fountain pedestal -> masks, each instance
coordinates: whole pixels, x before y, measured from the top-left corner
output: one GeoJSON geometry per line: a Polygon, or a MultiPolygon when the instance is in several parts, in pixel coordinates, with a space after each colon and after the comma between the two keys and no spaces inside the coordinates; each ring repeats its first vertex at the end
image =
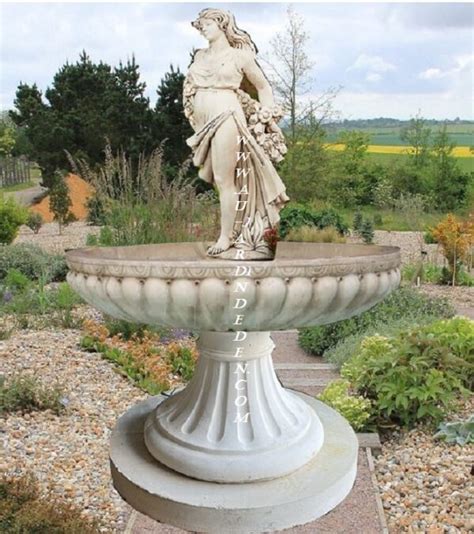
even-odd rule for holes
{"type": "Polygon", "coordinates": [[[358,443],[355,434],[345,419],[332,409],[311,397],[303,394],[284,390],[305,403],[320,421],[324,431],[324,441],[320,450],[311,460],[291,474],[268,480],[243,483],[217,483],[190,478],[158,462],[149,452],[144,441],[144,423],[168,399],[164,396],[153,397],[133,407],[119,419],[111,438],[110,459],[113,482],[118,492],[133,508],[161,522],[195,532],[245,534],[275,531],[307,523],[327,513],[343,500],[351,490],[356,474],[358,443]]]}
{"type": "Polygon", "coordinates": [[[160,404],[148,418],[145,425],[145,442],[149,451],[158,461],[179,472],[196,479],[220,482],[247,482],[274,478],[291,473],[305,464],[319,452],[324,440],[323,428],[315,412],[297,395],[283,388],[274,372],[271,355],[274,345],[268,332],[231,333],[202,332],[198,340],[199,360],[194,377],[186,388],[160,404]],[[247,335],[243,341],[237,341],[239,334],[247,335]]]}

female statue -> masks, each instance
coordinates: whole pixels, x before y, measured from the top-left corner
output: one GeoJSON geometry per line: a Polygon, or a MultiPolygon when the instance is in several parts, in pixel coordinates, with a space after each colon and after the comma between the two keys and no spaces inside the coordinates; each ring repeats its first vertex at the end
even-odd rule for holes
{"type": "Polygon", "coordinates": [[[285,192],[285,187],[271,163],[282,160],[286,150],[283,136],[276,123],[282,116],[281,108],[275,105],[270,85],[255,59],[257,49],[249,35],[237,27],[233,14],[222,10],[209,8],[201,11],[193,24],[209,42],[209,47],[195,51],[184,84],[184,106],[185,114],[196,133],[186,141],[193,151],[193,162],[199,169],[199,177],[218,187],[221,216],[221,231],[217,242],[206,251],[210,256],[228,259],[273,259],[274,252],[269,242],[269,231],[275,227],[279,220],[279,211],[289,199],[285,192]],[[254,86],[258,95],[258,101],[254,100],[249,93],[241,89],[243,81],[248,86],[254,86]]]}

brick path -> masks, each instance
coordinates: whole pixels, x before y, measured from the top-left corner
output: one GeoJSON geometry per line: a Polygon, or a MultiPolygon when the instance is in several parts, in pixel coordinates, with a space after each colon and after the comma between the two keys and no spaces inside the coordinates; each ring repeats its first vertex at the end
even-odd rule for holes
{"type": "MultiPolygon", "coordinates": [[[[347,498],[332,511],[315,521],[302,526],[280,531],[289,534],[344,534],[382,534],[387,532],[380,499],[376,489],[372,462],[371,447],[380,447],[377,435],[358,435],[360,443],[357,478],[353,489],[347,498]]],[[[276,346],[273,353],[275,369],[280,380],[284,386],[315,396],[320,393],[328,383],[339,376],[334,366],[325,362],[322,358],[310,356],[301,349],[297,342],[297,330],[271,333],[276,346]]],[[[183,534],[188,532],[176,527],[157,522],[131,509],[131,514],[124,534],[183,534]]]]}

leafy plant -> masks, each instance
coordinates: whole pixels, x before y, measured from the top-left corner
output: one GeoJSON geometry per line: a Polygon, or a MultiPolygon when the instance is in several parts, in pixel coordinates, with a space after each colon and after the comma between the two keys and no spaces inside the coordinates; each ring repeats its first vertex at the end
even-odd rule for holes
{"type": "Polygon", "coordinates": [[[13,197],[7,198],[7,199],[0,193],[0,244],[8,244],[12,243],[18,233],[20,226],[26,223],[27,219],[27,209],[16,203],[13,197]]]}
{"type": "Polygon", "coordinates": [[[349,381],[341,379],[330,383],[318,397],[318,399],[332,407],[342,415],[351,425],[355,431],[361,431],[365,429],[367,423],[371,416],[371,401],[361,396],[354,396],[349,393],[350,385],[349,381]]]}
{"type": "Polygon", "coordinates": [[[51,410],[57,414],[61,413],[64,409],[64,405],[62,401],[64,394],[61,386],[56,385],[52,388],[42,385],[36,377],[28,375],[24,376],[20,375],[13,375],[7,382],[4,376],[0,376],[0,413],[8,413],[16,411],[30,412],[36,410],[51,410]]]}
{"type": "Polygon", "coordinates": [[[415,324],[422,318],[448,318],[454,316],[455,310],[446,299],[437,297],[430,297],[409,287],[403,287],[394,291],[385,299],[371,309],[355,317],[327,325],[299,329],[299,343],[302,348],[311,354],[320,355],[348,336],[366,332],[369,327],[383,323],[388,323],[402,319],[412,320],[415,324]]]}
{"type": "Polygon", "coordinates": [[[426,419],[437,422],[453,407],[458,396],[468,391],[464,386],[472,382],[474,364],[472,364],[474,336],[474,322],[459,318],[455,318],[448,321],[441,321],[400,333],[395,337],[374,336],[364,339],[354,357],[344,364],[341,370],[341,376],[349,381],[352,388],[359,394],[371,400],[379,423],[389,422],[410,427],[418,421],[426,419]]]}
{"type": "Polygon", "coordinates": [[[12,268],[19,271],[31,280],[37,280],[41,278],[47,283],[55,281],[61,281],[65,280],[67,272],[67,267],[64,256],[48,253],[36,245],[23,243],[19,244],[0,246],[0,282],[12,268]]]}
{"type": "Polygon", "coordinates": [[[176,344],[170,343],[167,347],[167,357],[172,367],[173,373],[180,375],[185,381],[189,381],[192,377],[194,373],[196,361],[195,355],[192,352],[188,347],[182,347],[176,344]]]}
{"type": "Polygon", "coordinates": [[[81,512],[65,501],[49,495],[41,495],[35,476],[30,472],[24,475],[18,476],[4,473],[0,474],[0,531],[5,533],[66,534],[98,534],[100,530],[97,522],[89,520],[82,516],[81,512]]]}
{"type": "Polygon", "coordinates": [[[388,336],[395,336],[402,332],[410,329],[415,326],[428,324],[437,320],[437,317],[427,315],[423,315],[418,317],[403,317],[387,321],[383,320],[377,321],[370,325],[364,330],[343,338],[336,345],[331,347],[325,351],[324,356],[325,360],[334,364],[340,369],[344,363],[352,358],[358,351],[363,340],[367,337],[375,335],[388,336]]]}
{"type": "Polygon", "coordinates": [[[40,213],[34,212],[29,212],[28,219],[27,217],[26,225],[37,235],[39,231],[44,224],[44,220],[40,213]]]}
{"type": "Polygon", "coordinates": [[[470,443],[474,443],[474,414],[470,418],[465,421],[460,421],[445,423],[441,423],[438,428],[438,432],[434,435],[435,438],[443,440],[448,443],[455,443],[462,446],[470,443]]]}

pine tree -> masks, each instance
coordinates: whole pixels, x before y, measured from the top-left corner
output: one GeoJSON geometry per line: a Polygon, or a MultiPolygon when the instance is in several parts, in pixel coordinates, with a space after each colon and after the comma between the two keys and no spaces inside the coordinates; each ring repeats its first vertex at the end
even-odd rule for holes
{"type": "Polygon", "coordinates": [[[154,135],[155,139],[160,141],[167,139],[164,146],[164,158],[166,163],[170,166],[176,169],[184,162],[191,152],[190,148],[186,144],[186,139],[192,135],[193,131],[188,121],[184,115],[183,104],[183,84],[185,76],[177,69],[170,65],[170,70],[165,75],[157,89],[158,98],[155,109],[154,135]]]}
{"type": "Polygon", "coordinates": [[[84,51],[76,63],[63,65],[55,75],[52,83],[45,93],[46,103],[36,85],[20,84],[16,92],[15,109],[10,115],[16,124],[24,127],[32,147],[31,155],[41,167],[44,186],[51,187],[55,182],[54,174],[57,169],[68,168],[66,149],[74,157],[83,157],[92,165],[103,162],[106,139],[110,141],[113,150],[123,149],[127,154],[136,160],[141,152],[149,153],[158,143],[153,143],[152,130],[153,111],[149,108],[149,100],[144,96],[145,84],[140,81],[139,68],[134,59],[114,68],[102,62],[94,63],[84,51]]]}

